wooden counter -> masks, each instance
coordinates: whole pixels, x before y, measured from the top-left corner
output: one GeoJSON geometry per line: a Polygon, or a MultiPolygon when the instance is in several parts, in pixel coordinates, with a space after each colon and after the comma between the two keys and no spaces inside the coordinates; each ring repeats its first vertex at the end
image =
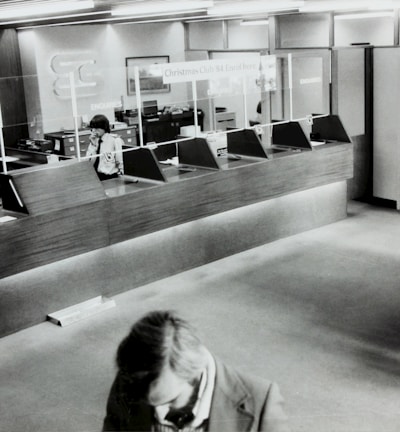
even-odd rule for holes
{"type": "Polygon", "coordinates": [[[205,171],[199,175],[168,183],[135,183],[121,179],[99,182],[88,162],[66,162],[45,170],[20,170],[10,173],[29,214],[0,225],[0,253],[3,258],[0,262],[0,278],[92,250],[236,208],[271,199],[287,194],[352,178],[352,144],[343,143],[326,145],[312,151],[289,154],[285,156],[218,171],[205,171]],[[105,193],[100,189],[103,185],[105,193]]]}
{"type": "Polygon", "coordinates": [[[156,187],[152,187],[140,194],[134,189],[121,196],[109,197],[110,203],[107,207],[109,212],[110,228],[110,243],[114,243],[211,215],[298,191],[340,181],[352,177],[352,144],[341,144],[327,146],[314,151],[289,154],[272,160],[268,160],[219,171],[212,171],[198,177],[191,177],[175,183],[169,183],[156,187]]]}

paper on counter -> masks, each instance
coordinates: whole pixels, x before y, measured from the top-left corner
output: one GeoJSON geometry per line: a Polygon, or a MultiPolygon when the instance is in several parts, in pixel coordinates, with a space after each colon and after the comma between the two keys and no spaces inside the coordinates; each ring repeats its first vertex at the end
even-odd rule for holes
{"type": "Polygon", "coordinates": [[[13,220],[17,219],[15,218],[17,217],[9,216],[2,216],[4,217],[0,217],[0,223],[7,222],[13,220]]]}

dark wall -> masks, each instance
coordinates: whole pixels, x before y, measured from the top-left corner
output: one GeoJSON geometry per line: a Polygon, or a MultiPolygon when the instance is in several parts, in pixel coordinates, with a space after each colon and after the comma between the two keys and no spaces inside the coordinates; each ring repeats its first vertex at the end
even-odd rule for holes
{"type": "Polygon", "coordinates": [[[4,141],[6,146],[16,146],[19,138],[28,138],[29,134],[27,124],[26,107],[19,47],[17,33],[15,29],[0,30],[0,101],[3,119],[3,131],[4,141]]]}

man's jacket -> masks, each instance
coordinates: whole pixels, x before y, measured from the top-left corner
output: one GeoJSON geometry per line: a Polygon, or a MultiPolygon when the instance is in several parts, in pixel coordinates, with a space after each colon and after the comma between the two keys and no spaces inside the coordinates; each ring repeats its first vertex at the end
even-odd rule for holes
{"type": "MultiPolygon", "coordinates": [[[[231,368],[216,360],[216,378],[209,419],[208,432],[243,432],[247,431],[280,432],[288,432],[289,430],[283,408],[283,400],[276,384],[259,378],[243,374],[231,368]]],[[[129,404],[124,400],[121,390],[121,378],[117,375],[110,392],[107,405],[107,414],[104,420],[103,431],[132,431],[141,432],[150,431],[153,419],[152,407],[143,403],[129,404]]]]}

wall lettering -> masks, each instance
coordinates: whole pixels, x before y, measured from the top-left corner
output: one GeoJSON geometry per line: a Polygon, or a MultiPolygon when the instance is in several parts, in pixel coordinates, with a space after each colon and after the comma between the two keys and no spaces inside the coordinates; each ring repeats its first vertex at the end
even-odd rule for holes
{"type": "Polygon", "coordinates": [[[55,95],[61,99],[71,99],[71,92],[69,75],[72,71],[74,75],[76,97],[78,98],[94,96],[98,95],[104,87],[104,80],[100,71],[97,66],[94,54],[89,52],[82,52],[80,53],[72,53],[55,55],[51,60],[51,69],[58,76],[53,83],[53,91],[55,95]]]}

